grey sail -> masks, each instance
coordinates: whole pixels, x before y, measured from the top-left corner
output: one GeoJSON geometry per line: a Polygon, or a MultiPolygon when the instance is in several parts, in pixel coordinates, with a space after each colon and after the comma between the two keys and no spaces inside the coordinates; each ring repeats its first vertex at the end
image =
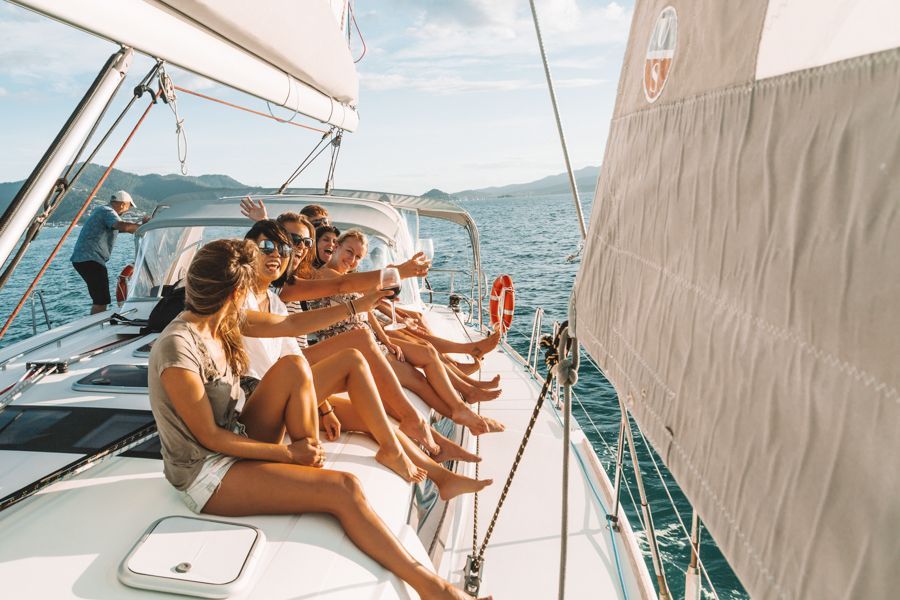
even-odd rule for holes
{"type": "Polygon", "coordinates": [[[577,337],[603,370],[675,477],[751,595],[760,598],[876,598],[900,588],[900,499],[900,434],[900,268],[900,27],[900,3],[875,0],[856,2],[728,3],[712,1],[638,2],[635,13],[575,297],[577,337]]]}

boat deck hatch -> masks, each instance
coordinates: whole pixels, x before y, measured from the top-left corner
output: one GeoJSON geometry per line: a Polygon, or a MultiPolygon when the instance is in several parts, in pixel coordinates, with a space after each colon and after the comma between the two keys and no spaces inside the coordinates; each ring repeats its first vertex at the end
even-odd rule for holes
{"type": "Polygon", "coordinates": [[[72,385],[72,389],[78,391],[93,391],[138,394],[148,394],[148,369],[147,365],[113,364],[103,367],[78,380],[72,385]]]}
{"type": "Polygon", "coordinates": [[[139,358],[148,358],[152,349],[153,344],[156,340],[154,339],[142,345],[133,351],[132,356],[139,358]]]}
{"type": "Polygon", "coordinates": [[[155,521],[119,565],[118,579],[127,586],[143,589],[208,598],[224,598],[239,593],[251,578],[265,541],[264,533],[255,527],[234,523],[192,517],[170,516],[155,521]]]}

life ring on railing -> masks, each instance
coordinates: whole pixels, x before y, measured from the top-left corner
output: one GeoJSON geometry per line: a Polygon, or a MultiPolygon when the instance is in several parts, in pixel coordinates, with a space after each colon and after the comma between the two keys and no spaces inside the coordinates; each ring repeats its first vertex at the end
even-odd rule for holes
{"type": "Polygon", "coordinates": [[[127,264],[122,270],[118,276],[115,293],[117,302],[121,303],[127,299],[128,293],[128,280],[132,275],[134,271],[134,266],[131,264],[127,264]]]}
{"type": "Polygon", "coordinates": [[[497,277],[493,283],[490,295],[489,312],[490,310],[490,322],[492,327],[500,326],[501,332],[505,332],[510,328],[513,318],[515,303],[515,290],[510,276],[505,274],[497,277]]]}

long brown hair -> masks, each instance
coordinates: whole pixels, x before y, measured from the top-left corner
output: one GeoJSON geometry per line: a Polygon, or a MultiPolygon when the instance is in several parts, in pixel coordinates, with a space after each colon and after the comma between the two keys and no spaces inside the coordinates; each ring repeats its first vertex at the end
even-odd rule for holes
{"type": "Polygon", "coordinates": [[[286,271],[280,280],[273,283],[274,287],[283,287],[285,283],[292,284],[298,277],[302,279],[307,279],[311,278],[315,269],[313,263],[316,256],[316,230],[305,215],[294,212],[284,212],[277,217],[276,221],[283,227],[285,223],[298,223],[307,229],[308,234],[313,240],[313,246],[307,249],[304,257],[294,272],[286,271]]]}
{"type": "Polygon", "coordinates": [[[234,374],[242,374],[248,365],[249,361],[243,346],[240,328],[242,314],[233,301],[235,293],[246,292],[252,288],[257,276],[256,262],[258,250],[255,244],[248,240],[216,240],[205,245],[196,253],[187,271],[185,309],[198,315],[205,316],[214,314],[225,308],[225,313],[216,332],[212,333],[222,344],[228,364],[234,374]]]}

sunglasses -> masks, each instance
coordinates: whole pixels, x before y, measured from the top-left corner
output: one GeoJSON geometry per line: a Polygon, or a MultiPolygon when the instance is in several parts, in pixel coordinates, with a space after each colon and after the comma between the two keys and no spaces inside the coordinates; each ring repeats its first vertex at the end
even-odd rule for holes
{"type": "Polygon", "coordinates": [[[293,250],[288,244],[277,244],[271,240],[265,239],[267,240],[261,240],[256,244],[261,252],[266,255],[271,255],[277,251],[282,258],[287,258],[292,254],[293,250]]]}
{"type": "Polygon", "coordinates": [[[324,225],[329,225],[330,221],[328,217],[318,217],[320,218],[313,219],[312,218],[311,223],[314,227],[318,227],[324,225]]]}
{"type": "Polygon", "coordinates": [[[302,236],[294,233],[289,233],[293,244],[297,247],[302,246],[306,248],[311,248],[313,244],[313,239],[309,237],[302,236]]]}

